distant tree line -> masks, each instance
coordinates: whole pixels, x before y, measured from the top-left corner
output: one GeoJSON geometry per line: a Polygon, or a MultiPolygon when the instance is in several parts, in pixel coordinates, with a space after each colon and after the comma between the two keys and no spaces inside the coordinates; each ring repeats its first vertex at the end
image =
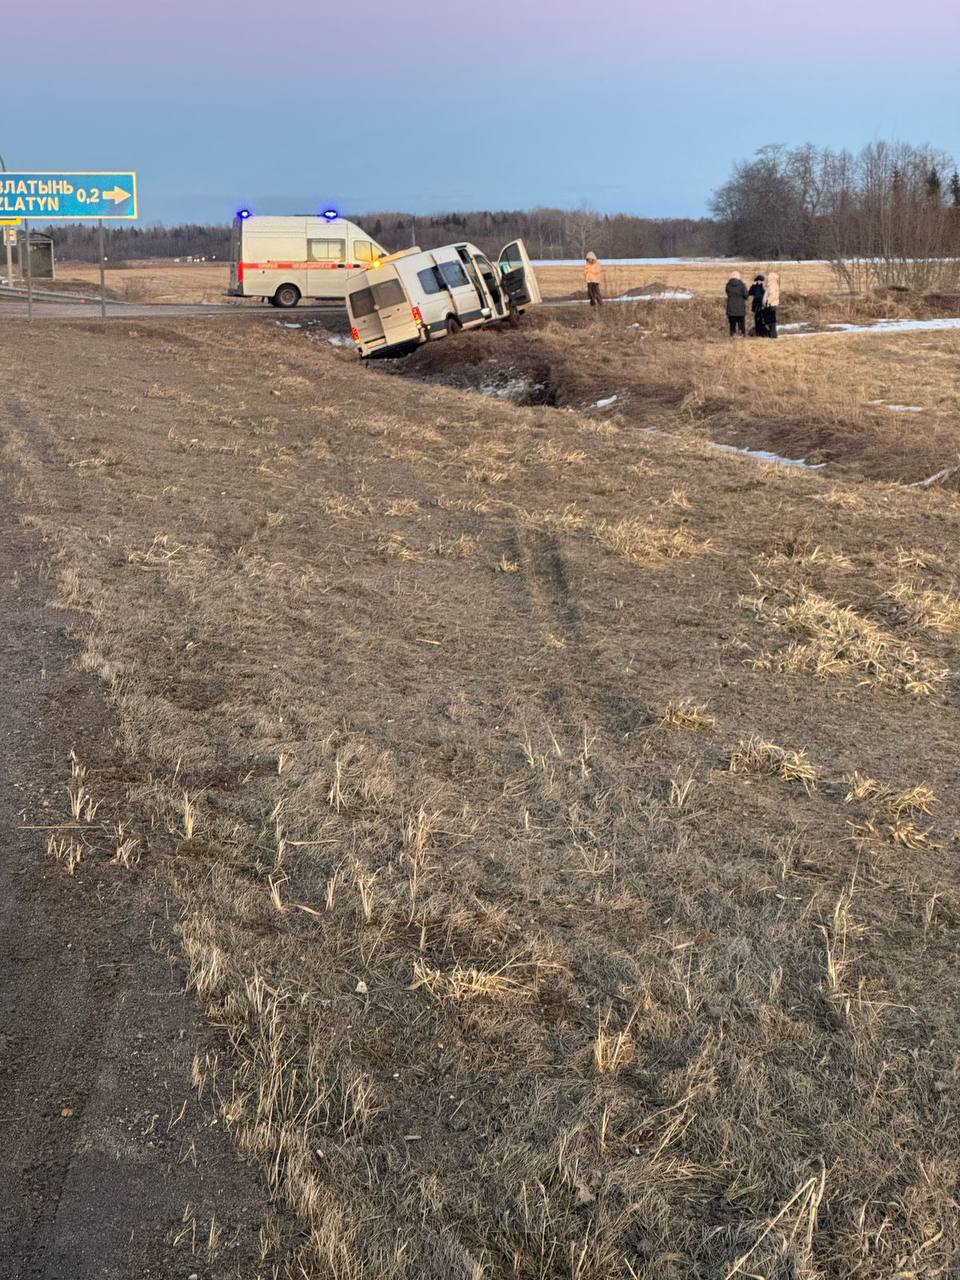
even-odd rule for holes
{"type": "MultiPolygon", "coordinates": [[[[122,226],[105,229],[105,251],[109,262],[154,258],[171,258],[202,257],[219,260],[228,258],[230,241],[230,227],[193,224],[185,224],[171,227],[155,226],[142,228],[122,226]]],[[[96,262],[98,257],[98,235],[96,225],[79,223],[75,224],[52,224],[44,230],[53,237],[58,259],[89,262],[96,262]]]]}
{"type": "MultiPolygon", "coordinates": [[[[492,256],[511,240],[522,236],[536,259],[581,258],[592,248],[601,258],[668,257],[727,255],[757,260],[824,258],[833,262],[840,283],[854,291],[883,285],[928,289],[960,286],[960,174],[952,158],[928,146],[875,142],[857,153],[818,148],[812,144],[796,147],[770,146],[734,166],[732,176],[712,195],[712,219],[653,219],[624,214],[599,214],[587,208],[449,212],[420,216],[396,210],[349,215],[391,252],[417,244],[425,248],[461,239],[471,241],[492,256]]],[[[224,260],[230,253],[229,226],[188,224],[170,227],[117,227],[106,231],[106,253],[111,262],[153,258],[224,260]]],[[[59,259],[97,260],[97,230],[91,225],[50,226],[59,259]]]]}
{"type": "Polygon", "coordinates": [[[930,147],[880,142],[870,144],[858,153],[815,148],[811,143],[797,148],[767,147],[735,167],[732,176],[714,195],[711,207],[720,224],[722,250],[729,254],[760,259],[793,258],[825,258],[832,262],[841,281],[853,291],[874,285],[930,289],[957,285],[960,277],[960,174],[951,157],[930,147]]]}
{"type": "Polygon", "coordinates": [[[492,256],[511,240],[522,237],[535,259],[582,258],[591,248],[602,258],[697,256],[719,252],[718,225],[711,219],[653,219],[624,214],[600,214],[588,209],[563,210],[541,207],[530,210],[453,212],[422,217],[400,212],[377,212],[358,216],[357,220],[385,247],[395,250],[417,243],[424,247],[466,239],[492,256]]]}
{"type": "MultiPolygon", "coordinates": [[[[454,212],[425,216],[396,211],[349,215],[391,252],[417,244],[425,248],[464,239],[493,255],[512,239],[523,237],[533,255],[539,258],[582,257],[591,248],[602,257],[635,257],[692,256],[715,253],[719,248],[716,223],[710,219],[651,219],[622,214],[605,215],[582,209],[570,211],[541,208],[525,211],[488,211],[454,212]]],[[[151,258],[200,258],[223,260],[230,254],[230,227],[188,224],[170,227],[119,227],[106,230],[105,252],[110,262],[151,258]]],[[[84,224],[55,224],[45,229],[54,237],[58,259],[95,262],[98,255],[97,227],[84,224]]]]}

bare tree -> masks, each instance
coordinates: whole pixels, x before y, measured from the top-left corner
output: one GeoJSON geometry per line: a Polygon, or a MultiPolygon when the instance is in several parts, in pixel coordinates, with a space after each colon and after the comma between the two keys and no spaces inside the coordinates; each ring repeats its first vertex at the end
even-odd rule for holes
{"type": "Polygon", "coordinates": [[[595,244],[598,240],[599,220],[596,214],[585,206],[566,214],[564,224],[564,240],[573,257],[585,258],[587,251],[595,248],[595,244]]]}
{"type": "MultiPolygon", "coordinates": [[[[713,209],[725,229],[727,252],[767,258],[825,256],[832,262],[839,282],[851,292],[873,287],[897,287],[925,290],[945,287],[959,280],[960,220],[945,200],[945,175],[951,172],[951,159],[927,146],[876,142],[855,155],[845,151],[819,150],[810,144],[790,150],[780,147],[765,147],[751,161],[738,163],[731,178],[714,194],[713,209]]],[[[960,196],[959,177],[955,198],[960,196]]]]}
{"type": "Polygon", "coordinates": [[[826,207],[822,222],[823,244],[839,280],[852,292],[875,286],[925,290],[954,286],[960,278],[957,225],[944,199],[941,174],[949,171],[950,159],[928,147],[877,142],[863,149],[856,157],[845,154],[832,157],[826,173],[826,207]]]}

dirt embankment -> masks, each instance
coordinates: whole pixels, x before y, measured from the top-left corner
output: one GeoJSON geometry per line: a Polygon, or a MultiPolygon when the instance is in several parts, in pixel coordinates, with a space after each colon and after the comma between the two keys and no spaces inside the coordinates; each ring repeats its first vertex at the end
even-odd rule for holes
{"type": "Polygon", "coordinates": [[[686,333],[692,319],[698,329],[717,319],[693,303],[663,303],[607,310],[599,320],[576,313],[532,315],[523,331],[487,330],[425,345],[405,360],[385,362],[378,373],[445,385],[520,404],[542,404],[611,419],[631,428],[699,438],[746,449],[765,450],[827,468],[827,473],[853,480],[867,478],[914,485],[946,469],[945,484],[954,485],[960,454],[960,333],[950,331],[899,335],[826,335],[801,341],[730,343],[728,339],[704,340],[686,333]]]}
{"type": "MultiPolygon", "coordinates": [[[[287,1254],[291,1276],[434,1280],[483,1275],[524,1280],[681,1280],[690,1275],[946,1276],[960,1249],[955,1199],[960,1126],[957,845],[960,833],[956,499],[867,482],[851,487],[718,454],[700,440],[643,433],[623,418],[529,406],[376,373],[279,327],[231,327],[227,320],[145,326],[52,325],[3,335],[21,370],[19,401],[5,423],[32,481],[30,513],[47,539],[90,666],[108,681],[131,778],[126,805],[143,830],[143,859],[177,899],[179,943],[197,999],[230,1035],[229,1050],[196,1068],[206,1103],[301,1227],[287,1254]],[[61,386],[72,387],[66,431],[61,386]]],[[[678,386],[682,340],[661,344],[662,372],[638,355],[649,385],[678,386]]],[[[569,367],[615,375],[623,350],[612,345],[569,367]]],[[[717,364],[710,378],[742,376],[740,365],[717,364]]],[[[76,876],[104,875],[91,856],[76,876]]]]}

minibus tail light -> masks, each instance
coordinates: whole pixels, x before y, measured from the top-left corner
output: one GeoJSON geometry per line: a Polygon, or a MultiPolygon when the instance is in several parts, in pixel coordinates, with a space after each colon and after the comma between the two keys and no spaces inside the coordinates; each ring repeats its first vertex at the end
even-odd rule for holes
{"type": "Polygon", "coordinates": [[[351,331],[351,335],[355,343],[359,345],[361,342],[361,336],[358,327],[352,327],[351,331]]]}
{"type": "Polygon", "coordinates": [[[422,313],[419,307],[415,306],[411,310],[414,321],[419,325],[423,325],[423,320],[422,313]]]}

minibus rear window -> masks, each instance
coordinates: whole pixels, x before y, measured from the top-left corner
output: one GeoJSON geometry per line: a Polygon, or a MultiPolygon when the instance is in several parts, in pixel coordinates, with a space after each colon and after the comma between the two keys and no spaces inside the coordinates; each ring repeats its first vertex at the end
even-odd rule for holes
{"type": "Polygon", "coordinates": [[[369,287],[353,292],[350,296],[350,308],[355,319],[371,315],[375,309],[373,291],[369,287]]]}
{"type": "Polygon", "coordinates": [[[393,279],[376,284],[372,289],[375,305],[378,310],[403,303],[405,299],[404,291],[399,280],[393,279]]]}

